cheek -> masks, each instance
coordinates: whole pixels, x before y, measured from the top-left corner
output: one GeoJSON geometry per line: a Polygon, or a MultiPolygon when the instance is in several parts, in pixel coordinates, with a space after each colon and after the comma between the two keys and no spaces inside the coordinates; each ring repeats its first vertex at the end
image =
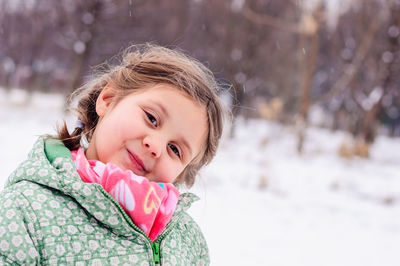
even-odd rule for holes
{"type": "Polygon", "coordinates": [[[138,119],[134,119],[130,116],[125,115],[121,115],[119,111],[115,113],[113,113],[108,117],[106,117],[104,122],[101,126],[101,132],[105,135],[103,136],[104,144],[115,144],[115,145],[119,144],[134,137],[133,135],[138,133],[142,127],[140,123],[142,122],[138,119]]]}
{"type": "Polygon", "coordinates": [[[134,139],[144,136],[143,135],[146,131],[147,126],[145,122],[141,116],[137,113],[134,113],[130,115],[124,115],[126,114],[120,115],[121,116],[115,118],[112,129],[117,135],[121,140],[125,140],[134,139]]]}
{"type": "Polygon", "coordinates": [[[157,169],[154,169],[153,176],[154,181],[168,183],[173,183],[179,175],[184,169],[183,166],[177,163],[173,162],[163,162],[157,165],[157,169]]]}
{"type": "Polygon", "coordinates": [[[110,139],[108,129],[100,124],[97,128],[96,135],[96,143],[95,141],[96,148],[98,155],[98,160],[99,160],[103,162],[107,162],[112,154],[112,150],[115,145],[113,142],[114,139],[110,139]],[[105,141],[108,140],[110,141],[105,141]],[[107,145],[104,144],[106,143],[107,145]]]}
{"type": "Polygon", "coordinates": [[[98,156],[100,160],[104,162],[108,162],[117,149],[121,146],[119,142],[120,142],[123,134],[123,132],[117,125],[116,121],[112,119],[112,116],[108,117],[104,117],[102,121],[100,121],[96,128],[96,148],[98,152],[98,156]]]}

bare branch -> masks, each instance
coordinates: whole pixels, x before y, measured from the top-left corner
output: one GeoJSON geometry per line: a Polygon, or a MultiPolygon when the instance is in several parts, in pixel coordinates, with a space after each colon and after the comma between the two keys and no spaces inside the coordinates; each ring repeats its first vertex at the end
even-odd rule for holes
{"type": "Polygon", "coordinates": [[[338,94],[348,86],[358,72],[365,57],[373,41],[374,36],[384,21],[387,17],[388,8],[382,8],[376,18],[372,20],[364,36],[356,53],[354,60],[345,69],[343,74],[332,87],[332,89],[326,94],[317,99],[315,103],[326,101],[331,99],[338,94]]]}
{"type": "Polygon", "coordinates": [[[282,30],[294,33],[302,33],[301,25],[299,21],[299,23],[289,23],[281,19],[267,15],[258,13],[246,6],[244,6],[242,10],[242,15],[243,13],[244,17],[256,24],[271,26],[282,30]]]}

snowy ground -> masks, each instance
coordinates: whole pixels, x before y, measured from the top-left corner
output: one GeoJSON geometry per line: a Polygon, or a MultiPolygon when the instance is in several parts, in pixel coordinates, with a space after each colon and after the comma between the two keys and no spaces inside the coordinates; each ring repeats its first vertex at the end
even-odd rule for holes
{"type": "MultiPolygon", "coordinates": [[[[309,129],[305,155],[299,157],[295,151],[295,138],[290,129],[262,121],[238,122],[238,130],[234,139],[224,141],[218,154],[213,163],[203,170],[198,183],[193,190],[203,199],[194,204],[190,211],[202,228],[208,241],[213,265],[268,265],[345,266],[400,265],[400,153],[400,140],[380,136],[372,150],[371,158],[346,160],[337,156],[337,148],[345,136],[341,133],[334,133],[319,129],[309,129]],[[260,182],[265,184],[265,188],[260,188],[260,182]]],[[[37,136],[46,133],[54,133],[54,124],[61,121],[63,101],[61,96],[36,94],[27,105],[24,101],[24,93],[17,91],[7,94],[0,89],[0,145],[4,151],[0,155],[0,187],[4,183],[8,175],[26,156],[37,136]]]]}

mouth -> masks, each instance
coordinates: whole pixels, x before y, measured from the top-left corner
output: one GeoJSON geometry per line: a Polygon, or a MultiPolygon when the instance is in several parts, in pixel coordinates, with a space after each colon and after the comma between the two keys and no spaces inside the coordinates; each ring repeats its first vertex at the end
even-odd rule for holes
{"type": "Polygon", "coordinates": [[[138,170],[142,172],[147,172],[147,171],[142,161],[138,156],[131,152],[132,151],[127,150],[131,161],[134,167],[138,170]]]}

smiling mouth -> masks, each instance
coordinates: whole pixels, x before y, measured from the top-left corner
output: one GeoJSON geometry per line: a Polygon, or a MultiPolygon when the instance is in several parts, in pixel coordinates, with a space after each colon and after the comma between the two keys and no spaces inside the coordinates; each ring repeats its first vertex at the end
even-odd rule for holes
{"type": "Polygon", "coordinates": [[[146,172],[146,169],[143,163],[138,156],[128,150],[127,150],[131,161],[135,168],[140,171],[145,172],[146,172]]]}

